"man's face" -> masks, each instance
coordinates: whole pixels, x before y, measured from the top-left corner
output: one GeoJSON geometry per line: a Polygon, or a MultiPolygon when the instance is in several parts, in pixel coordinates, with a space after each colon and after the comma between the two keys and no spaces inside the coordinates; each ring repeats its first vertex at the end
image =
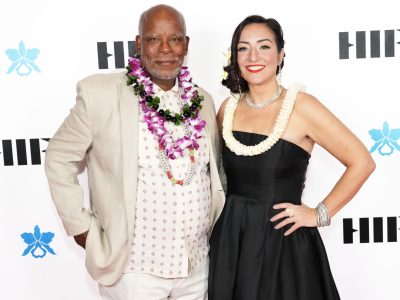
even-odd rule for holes
{"type": "Polygon", "coordinates": [[[187,53],[189,38],[185,36],[183,25],[176,14],[166,11],[159,11],[150,15],[143,24],[142,35],[136,37],[136,45],[141,58],[142,63],[149,73],[152,80],[157,84],[168,81],[174,80],[179,73],[183,63],[184,58],[187,53]]]}

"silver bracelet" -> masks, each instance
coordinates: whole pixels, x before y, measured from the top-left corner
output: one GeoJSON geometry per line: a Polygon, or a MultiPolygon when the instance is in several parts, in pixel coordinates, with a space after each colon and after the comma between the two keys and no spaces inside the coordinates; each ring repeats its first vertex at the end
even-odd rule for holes
{"type": "Polygon", "coordinates": [[[317,205],[316,209],[317,219],[317,225],[318,227],[322,227],[330,225],[330,217],[326,205],[321,202],[317,205]]]}

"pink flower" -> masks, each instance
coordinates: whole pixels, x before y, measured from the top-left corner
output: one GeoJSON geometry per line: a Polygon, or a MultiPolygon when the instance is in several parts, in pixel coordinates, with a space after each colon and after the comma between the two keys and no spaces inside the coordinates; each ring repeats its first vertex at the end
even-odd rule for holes
{"type": "Polygon", "coordinates": [[[197,131],[199,132],[200,131],[205,127],[206,123],[204,120],[201,120],[199,123],[198,120],[197,118],[194,122],[198,124],[193,124],[193,125],[196,130],[197,131]]]}
{"type": "Polygon", "coordinates": [[[190,81],[180,81],[180,87],[184,89],[184,91],[190,91],[192,89],[193,85],[190,81]]]}
{"type": "Polygon", "coordinates": [[[179,75],[178,76],[179,81],[183,82],[187,81],[191,81],[190,71],[189,73],[188,68],[189,67],[182,67],[179,75]]]}
{"type": "Polygon", "coordinates": [[[132,73],[136,74],[141,68],[141,64],[139,59],[130,57],[128,60],[129,66],[131,67],[132,73]]]}

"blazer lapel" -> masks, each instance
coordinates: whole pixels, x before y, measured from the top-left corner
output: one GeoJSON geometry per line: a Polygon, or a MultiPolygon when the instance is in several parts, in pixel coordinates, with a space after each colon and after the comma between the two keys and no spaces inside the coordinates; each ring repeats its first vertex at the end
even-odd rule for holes
{"type": "Polygon", "coordinates": [[[210,109],[209,105],[214,105],[212,101],[205,101],[203,105],[204,105],[202,110],[200,110],[200,115],[203,120],[206,121],[205,132],[206,130],[206,136],[204,136],[208,139],[209,143],[210,149],[212,152],[214,158],[217,158],[219,150],[218,140],[215,135],[219,133],[218,132],[216,128],[216,119],[214,115],[212,114],[213,108],[211,107],[210,109]]]}
{"type": "Polygon", "coordinates": [[[136,206],[137,173],[138,165],[138,140],[139,108],[138,98],[134,93],[132,88],[126,85],[125,81],[121,81],[118,88],[119,92],[120,110],[121,121],[122,149],[123,156],[122,158],[123,186],[127,212],[127,216],[129,232],[132,233],[134,222],[133,218],[136,206]]]}

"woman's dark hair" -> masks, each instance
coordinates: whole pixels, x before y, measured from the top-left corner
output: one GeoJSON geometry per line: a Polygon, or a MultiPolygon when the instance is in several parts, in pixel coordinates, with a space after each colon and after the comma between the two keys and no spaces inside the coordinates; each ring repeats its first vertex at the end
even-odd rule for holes
{"type": "MultiPolygon", "coordinates": [[[[239,24],[235,30],[232,38],[231,47],[231,54],[230,63],[224,67],[224,71],[226,71],[228,75],[227,75],[226,79],[222,80],[222,84],[228,88],[229,88],[232,93],[245,92],[249,90],[247,82],[240,75],[240,70],[237,61],[237,47],[240,37],[241,33],[245,26],[252,24],[263,24],[267,27],[272,30],[274,34],[278,52],[280,52],[284,47],[283,31],[279,23],[275,19],[271,18],[265,19],[264,17],[257,15],[252,15],[247,17],[239,24]]],[[[280,68],[282,69],[284,65],[284,60],[281,61],[280,68]]],[[[278,66],[275,74],[279,74],[279,68],[278,66]]]]}

